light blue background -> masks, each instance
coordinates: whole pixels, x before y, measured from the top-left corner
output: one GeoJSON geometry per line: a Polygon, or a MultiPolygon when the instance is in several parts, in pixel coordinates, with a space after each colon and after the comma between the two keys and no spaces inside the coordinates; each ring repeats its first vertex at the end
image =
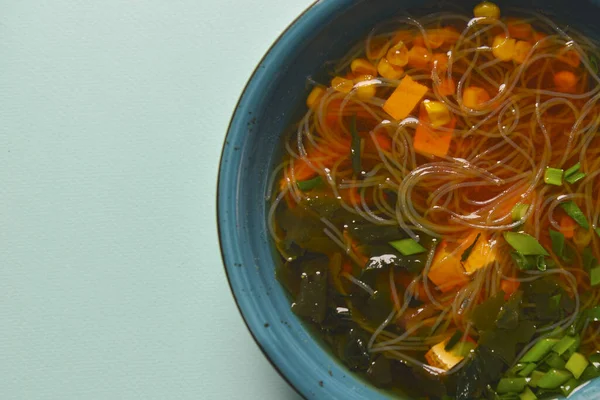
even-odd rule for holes
{"type": "Polygon", "coordinates": [[[266,361],[250,337],[232,300],[220,258],[216,229],[215,201],[217,165],[226,128],[237,99],[253,68],[280,32],[309,4],[311,0],[101,0],[60,1],[24,0],[0,2],[0,398],[8,399],[298,399],[266,361]]]}

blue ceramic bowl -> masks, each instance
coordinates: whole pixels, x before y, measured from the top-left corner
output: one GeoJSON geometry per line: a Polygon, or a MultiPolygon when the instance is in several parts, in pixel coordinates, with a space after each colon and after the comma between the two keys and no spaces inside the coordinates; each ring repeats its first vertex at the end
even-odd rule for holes
{"type": "MultiPolygon", "coordinates": [[[[326,61],[338,59],[357,41],[366,35],[374,24],[408,8],[429,8],[433,11],[459,3],[467,10],[471,10],[476,1],[362,0],[322,0],[315,3],[293,22],[266,54],[251,77],[236,107],[227,135],[221,159],[218,188],[218,223],[223,258],[232,291],[245,321],[257,343],[285,379],[305,398],[334,399],[385,399],[386,395],[351,373],[333,358],[324,344],[320,343],[290,310],[289,300],[274,276],[275,263],[266,225],[265,197],[268,175],[280,156],[280,138],[285,129],[301,115],[308,90],[306,77],[318,75],[326,61]]],[[[572,24],[592,37],[600,38],[600,11],[595,1],[577,0],[565,1],[517,0],[497,2],[503,9],[511,4],[543,10],[559,21],[572,24]]],[[[571,397],[578,400],[600,398],[600,381],[588,384],[571,397]]]]}

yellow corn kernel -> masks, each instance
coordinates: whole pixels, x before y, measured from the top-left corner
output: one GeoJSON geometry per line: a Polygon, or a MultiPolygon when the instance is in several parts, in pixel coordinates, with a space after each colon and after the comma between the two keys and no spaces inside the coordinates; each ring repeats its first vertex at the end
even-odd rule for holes
{"type": "Polygon", "coordinates": [[[354,74],[361,75],[368,75],[377,76],[377,70],[375,66],[367,60],[362,58],[357,58],[352,61],[350,66],[351,70],[354,74]]]}
{"type": "Polygon", "coordinates": [[[409,53],[408,49],[405,44],[401,41],[400,41],[390,48],[387,53],[387,59],[392,65],[400,67],[404,67],[408,62],[409,57],[409,53]]]}
{"type": "Polygon", "coordinates": [[[492,51],[494,56],[499,59],[503,61],[508,61],[512,60],[515,52],[515,47],[516,43],[515,39],[507,38],[503,35],[499,35],[494,38],[493,43],[493,47],[492,51]]]}
{"type": "Polygon", "coordinates": [[[374,60],[378,60],[384,57],[389,49],[390,43],[388,39],[380,37],[375,37],[370,40],[366,48],[366,54],[368,59],[373,61],[374,60]]]}
{"type": "Polygon", "coordinates": [[[380,59],[377,68],[379,75],[387,79],[397,80],[401,78],[404,74],[404,70],[400,67],[394,66],[385,57],[380,59]]]}
{"type": "Polygon", "coordinates": [[[496,4],[489,2],[485,1],[475,6],[473,12],[475,17],[480,18],[489,18],[498,19],[500,16],[500,8],[496,4]]]}
{"type": "Polygon", "coordinates": [[[356,93],[357,97],[362,100],[367,100],[375,96],[377,87],[375,82],[373,80],[374,76],[366,74],[358,77],[354,79],[354,86],[356,93]]]}
{"type": "Polygon", "coordinates": [[[331,87],[335,90],[342,93],[349,93],[353,88],[354,84],[352,80],[341,77],[334,77],[331,82],[331,87]]]}
{"type": "Polygon", "coordinates": [[[517,41],[515,47],[513,56],[513,60],[518,64],[522,64],[525,60],[532,48],[532,44],[528,42],[524,41],[517,41]]]}
{"type": "Polygon", "coordinates": [[[433,127],[439,127],[445,125],[450,122],[451,118],[450,112],[444,103],[437,101],[432,101],[426,100],[422,102],[427,114],[430,122],[433,127]]]}
{"type": "Polygon", "coordinates": [[[306,100],[306,104],[308,108],[313,109],[315,109],[319,104],[325,92],[325,89],[319,86],[317,86],[312,89],[306,100]]]}

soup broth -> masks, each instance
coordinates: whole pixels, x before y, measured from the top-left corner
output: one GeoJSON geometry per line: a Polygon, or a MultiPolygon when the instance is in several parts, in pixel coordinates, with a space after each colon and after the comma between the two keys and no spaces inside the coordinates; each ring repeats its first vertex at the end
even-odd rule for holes
{"type": "Polygon", "coordinates": [[[276,275],[292,298],[291,310],[314,326],[343,363],[379,387],[420,399],[537,399],[568,395],[581,383],[600,376],[600,199],[600,78],[598,74],[599,47],[595,41],[572,30],[564,30],[545,16],[524,11],[502,16],[496,4],[486,2],[476,6],[471,15],[444,12],[421,18],[401,17],[379,24],[337,64],[328,83],[314,84],[306,99],[307,111],[285,143],[285,156],[273,173],[269,197],[268,227],[282,261],[276,275]]]}

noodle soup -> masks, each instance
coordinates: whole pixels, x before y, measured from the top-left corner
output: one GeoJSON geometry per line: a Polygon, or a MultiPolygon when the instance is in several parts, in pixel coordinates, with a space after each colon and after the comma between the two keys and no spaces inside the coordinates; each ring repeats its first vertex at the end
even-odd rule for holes
{"type": "Polygon", "coordinates": [[[597,43],[582,35],[562,28],[544,16],[520,11],[504,16],[496,5],[486,2],[475,7],[472,15],[441,13],[421,18],[401,17],[382,23],[335,65],[330,81],[314,85],[306,100],[308,110],[285,143],[286,155],[273,173],[268,226],[282,261],[276,275],[293,299],[292,311],[314,325],[342,362],[380,388],[422,399],[535,399],[569,395],[581,383],[600,376],[600,303],[600,104],[597,43]]]}

